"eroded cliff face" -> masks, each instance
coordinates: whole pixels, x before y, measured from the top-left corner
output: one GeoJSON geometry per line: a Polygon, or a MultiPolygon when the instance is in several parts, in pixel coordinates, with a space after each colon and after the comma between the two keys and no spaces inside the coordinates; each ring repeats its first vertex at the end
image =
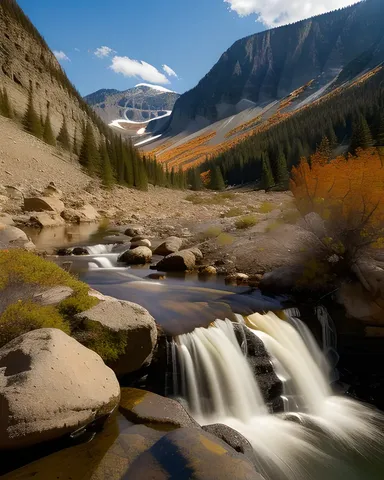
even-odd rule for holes
{"type": "Polygon", "coordinates": [[[282,27],[260,33],[240,40],[224,53],[218,62],[193,90],[181,96],[175,106],[170,125],[172,134],[184,130],[194,121],[202,127],[254,105],[264,105],[284,97],[315,78],[319,89],[323,88],[339,76],[345,80],[350,79],[367,68],[373,67],[384,60],[384,5],[382,0],[368,0],[359,4],[340,10],[282,27]]]}
{"type": "Polygon", "coordinates": [[[0,4],[0,87],[6,87],[11,103],[17,117],[22,118],[27,106],[30,85],[33,89],[34,105],[37,113],[45,117],[49,107],[51,122],[55,134],[57,136],[65,116],[69,132],[72,138],[76,128],[78,140],[81,141],[81,134],[82,124],[90,119],[86,105],[69,81],[55,57],[37,31],[24,15],[13,0],[2,0],[0,4]]]}

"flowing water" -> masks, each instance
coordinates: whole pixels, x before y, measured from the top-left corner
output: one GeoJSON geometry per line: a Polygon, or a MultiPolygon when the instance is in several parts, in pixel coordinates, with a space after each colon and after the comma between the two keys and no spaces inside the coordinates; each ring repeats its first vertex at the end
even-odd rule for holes
{"type": "MultiPolygon", "coordinates": [[[[367,480],[383,478],[382,472],[376,464],[382,455],[384,437],[379,425],[378,413],[349,399],[333,396],[329,375],[332,370],[309,330],[299,319],[288,316],[286,320],[282,320],[272,313],[263,315],[255,314],[245,319],[245,327],[262,341],[278,374],[284,381],[284,395],[289,396],[284,403],[286,412],[283,416],[270,413],[246,357],[237,340],[232,322],[218,320],[208,329],[200,328],[191,333],[178,336],[174,341],[181,374],[176,375],[176,393],[187,401],[187,407],[192,415],[203,425],[219,423],[226,424],[243,434],[251,443],[255,452],[255,461],[259,470],[267,480],[317,480],[330,479],[367,480]]],[[[325,337],[325,350],[333,349],[333,336],[328,333],[329,325],[323,329],[325,337]]]]}
{"type": "MultiPolygon", "coordinates": [[[[383,452],[384,438],[379,426],[381,419],[377,412],[346,398],[334,396],[330,384],[338,378],[335,367],[338,361],[337,344],[334,325],[325,308],[319,306],[313,316],[319,320],[322,337],[322,350],[307,325],[301,321],[299,309],[286,310],[284,321],[268,310],[279,311],[285,306],[285,299],[264,297],[260,292],[226,286],[222,278],[163,274],[151,278],[152,271],[146,267],[129,268],[117,262],[122,246],[101,244],[85,247],[87,255],[77,256],[51,257],[60,265],[64,265],[93,287],[105,294],[140,304],[149,310],[169,336],[167,362],[173,372],[170,390],[202,425],[223,423],[243,434],[253,446],[255,454],[253,461],[266,480],[380,480],[384,479],[383,452]],[[249,332],[262,342],[269,355],[273,370],[282,384],[283,412],[273,413],[266,401],[249,362],[246,336],[249,332]],[[234,328],[235,323],[239,323],[243,338],[240,344],[234,328]],[[228,318],[224,322],[216,318],[228,318]]],[[[71,458],[65,470],[66,478],[77,480],[77,462],[93,457],[95,447],[110,435],[102,433],[73,460],[69,450],[65,458],[71,458]]],[[[52,462],[52,475],[63,452],[36,463],[44,472],[46,463],[52,462]]],[[[86,240],[79,231],[82,246],[86,240]]],[[[71,233],[66,244],[71,243],[71,233]]],[[[48,238],[41,242],[48,245],[48,238]]],[[[53,245],[60,246],[58,239],[53,245]]]]}

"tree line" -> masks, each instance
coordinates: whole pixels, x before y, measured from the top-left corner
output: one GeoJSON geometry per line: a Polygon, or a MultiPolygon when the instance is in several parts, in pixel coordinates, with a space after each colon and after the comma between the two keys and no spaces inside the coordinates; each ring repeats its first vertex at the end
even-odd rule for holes
{"type": "Polygon", "coordinates": [[[359,147],[365,149],[374,146],[384,147],[384,69],[363,83],[346,89],[340,93],[336,93],[323,100],[296,113],[266,131],[254,134],[230,149],[213,158],[209,158],[196,170],[200,173],[210,171],[209,188],[216,189],[221,185],[238,185],[255,182],[262,189],[287,189],[291,170],[303,157],[307,158],[314,153],[325,137],[335,155],[342,153],[355,153],[359,147]]]}

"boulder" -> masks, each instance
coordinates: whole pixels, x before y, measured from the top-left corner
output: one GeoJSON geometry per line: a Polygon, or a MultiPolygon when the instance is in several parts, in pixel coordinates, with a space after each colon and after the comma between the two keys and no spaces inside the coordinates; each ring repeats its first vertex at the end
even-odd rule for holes
{"type": "Polygon", "coordinates": [[[267,273],[263,276],[258,287],[264,292],[273,293],[288,293],[302,289],[302,282],[304,274],[304,269],[300,266],[293,266],[284,266],[267,273]]]}
{"type": "Polygon", "coordinates": [[[218,438],[226,443],[230,446],[236,451],[243,454],[255,465],[255,453],[253,448],[249,441],[241,434],[235,430],[226,425],[222,424],[214,424],[212,425],[202,426],[203,430],[218,438]]]}
{"type": "Polygon", "coordinates": [[[129,248],[134,249],[138,247],[143,247],[151,248],[152,245],[151,244],[150,240],[146,239],[142,239],[144,240],[138,240],[134,242],[132,240],[131,247],[129,248]]]}
{"type": "Polygon", "coordinates": [[[200,275],[211,276],[217,275],[217,271],[215,267],[211,266],[205,266],[199,269],[199,273],[200,275]]]}
{"type": "Polygon", "coordinates": [[[300,221],[299,225],[305,229],[309,230],[311,232],[318,238],[322,240],[327,236],[327,234],[325,226],[325,222],[320,215],[314,212],[311,212],[305,216],[303,220],[300,221]]]}
{"type": "Polygon", "coordinates": [[[264,276],[260,274],[257,274],[249,276],[248,283],[249,286],[253,288],[258,288],[263,277],[264,276]]]}
{"type": "Polygon", "coordinates": [[[157,340],[157,329],[155,321],[148,311],[142,307],[133,303],[106,297],[97,297],[104,299],[97,306],[75,316],[77,320],[83,322],[98,322],[105,330],[118,334],[122,341],[126,343],[125,351],[116,361],[110,364],[117,375],[122,376],[138,370],[142,367],[146,366],[150,363],[157,340]]]}
{"type": "Polygon", "coordinates": [[[123,388],[121,394],[121,399],[119,409],[122,414],[130,421],[137,424],[142,424],[161,425],[175,428],[190,427],[200,428],[198,424],[187,412],[180,403],[172,399],[161,396],[154,393],[132,388],[123,388]]]}
{"type": "Polygon", "coordinates": [[[63,211],[61,215],[66,222],[79,224],[82,223],[89,223],[94,222],[100,219],[100,215],[94,207],[89,204],[85,204],[85,205],[78,209],[68,208],[63,211]]]}
{"type": "Polygon", "coordinates": [[[188,249],[188,250],[193,253],[197,261],[202,260],[203,258],[203,254],[199,248],[195,247],[191,248],[188,249]]]}
{"type": "Polygon", "coordinates": [[[131,250],[124,252],[118,259],[119,262],[125,263],[128,265],[143,265],[151,262],[152,258],[152,251],[148,247],[142,246],[141,247],[137,247],[131,250]]]}
{"type": "Polygon", "coordinates": [[[131,240],[132,243],[139,242],[137,241],[147,240],[148,238],[147,236],[143,235],[138,235],[134,237],[131,240]]]}
{"type": "Polygon", "coordinates": [[[157,247],[154,252],[155,255],[166,256],[179,251],[182,246],[182,239],[174,236],[170,237],[164,242],[157,247]]]}
{"type": "Polygon", "coordinates": [[[151,448],[141,455],[131,464],[124,477],[131,480],[160,479],[172,478],[180,480],[219,480],[262,480],[262,476],[258,474],[250,461],[242,454],[238,453],[227,444],[216,437],[200,429],[194,428],[180,428],[165,435],[151,448]]]}
{"type": "Polygon", "coordinates": [[[63,202],[57,198],[53,197],[32,197],[24,199],[24,211],[35,212],[42,212],[46,211],[53,212],[60,214],[64,211],[65,207],[63,202]]]}
{"type": "Polygon", "coordinates": [[[65,224],[65,222],[61,216],[56,213],[42,212],[41,213],[37,213],[30,217],[30,219],[28,223],[32,226],[40,228],[54,227],[61,226],[65,224]]]}
{"type": "Polygon", "coordinates": [[[34,295],[34,300],[42,305],[46,306],[51,305],[57,305],[68,298],[72,296],[74,292],[70,287],[62,286],[57,286],[59,287],[54,287],[41,293],[34,295]]]}
{"type": "Polygon", "coordinates": [[[98,418],[111,412],[119,402],[120,388],[115,375],[111,369],[106,366],[97,354],[83,346],[60,330],[52,329],[41,329],[22,335],[0,349],[0,409],[2,413],[0,419],[0,449],[12,449],[28,447],[53,440],[75,431],[98,418]]]}
{"type": "Polygon", "coordinates": [[[59,199],[62,199],[63,195],[63,192],[58,188],[56,186],[54,182],[50,182],[48,186],[45,188],[44,192],[44,196],[47,197],[55,197],[59,199]]]}
{"type": "Polygon", "coordinates": [[[15,227],[6,225],[0,224],[0,249],[19,248],[24,248],[28,250],[34,250],[35,246],[29,239],[27,235],[21,230],[15,227]]]}
{"type": "Polygon", "coordinates": [[[249,276],[245,274],[241,273],[236,273],[228,275],[225,279],[225,283],[228,285],[248,285],[249,276]]]}
{"type": "Polygon", "coordinates": [[[128,236],[131,237],[135,237],[139,235],[143,235],[144,233],[144,227],[143,227],[139,225],[132,225],[127,227],[124,233],[128,236]]]}
{"type": "Polygon", "coordinates": [[[160,271],[171,272],[175,272],[192,270],[195,268],[196,260],[195,256],[189,251],[186,250],[175,253],[169,255],[165,257],[156,265],[156,269],[160,271]]]}
{"type": "Polygon", "coordinates": [[[265,401],[272,411],[279,412],[284,408],[281,397],[283,393],[283,388],[281,380],[277,377],[272,364],[271,359],[262,341],[247,328],[240,324],[235,324],[234,327],[236,337],[241,348],[247,352],[247,360],[256,378],[265,401]]]}
{"type": "Polygon", "coordinates": [[[14,222],[12,217],[8,214],[4,213],[0,213],[0,224],[11,226],[15,226],[15,222],[14,222]]]}
{"type": "Polygon", "coordinates": [[[24,195],[22,191],[16,187],[8,185],[4,187],[6,192],[5,195],[11,200],[19,204],[22,204],[24,200],[24,195]]]}
{"type": "Polygon", "coordinates": [[[349,317],[363,321],[363,322],[372,326],[384,326],[384,298],[381,296],[375,296],[369,291],[365,289],[361,283],[354,282],[356,283],[344,283],[340,288],[338,292],[338,300],[345,308],[349,317]]]}
{"type": "Polygon", "coordinates": [[[75,247],[74,249],[73,247],[71,254],[77,256],[89,255],[89,254],[88,250],[84,247],[75,247]]]}

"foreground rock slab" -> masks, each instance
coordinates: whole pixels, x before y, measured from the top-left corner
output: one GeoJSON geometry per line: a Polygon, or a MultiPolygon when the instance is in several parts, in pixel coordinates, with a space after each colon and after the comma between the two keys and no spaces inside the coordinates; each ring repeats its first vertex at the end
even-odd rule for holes
{"type": "Polygon", "coordinates": [[[242,454],[236,452],[228,444],[200,429],[192,428],[181,428],[165,435],[146,452],[139,456],[132,464],[127,472],[127,476],[130,480],[159,479],[173,478],[180,480],[262,480],[261,476],[256,471],[251,462],[242,454]]]}
{"type": "Polygon", "coordinates": [[[63,212],[65,207],[63,202],[59,199],[55,197],[32,197],[24,199],[24,211],[35,212],[42,212],[46,211],[55,212],[59,214],[63,212]]]}
{"type": "Polygon", "coordinates": [[[193,427],[200,428],[197,423],[187,412],[180,403],[169,398],[163,397],[154,393],[132,388],[123,389],[119,408],[121,413],[129,420],[135,423],[155,425],[166,425],[173,428],[188,427],[193,427]]]}
{"type": "Polygon", "coordinates": [[[30,332],[14,340],[0,349],[0,449],[14,449],[31,446],[59,438],[74,431],[91,422],[96,418],[110,413],[118,404],[120,396],[119,384],[113,371],[105,365],[99,356],[58,329],[42,329],[30,332]]]}
{"type": "Polygon", "coordinates": [[[118,376],[123,376],[140,369],[140,368],[149,364],[152,358],[153,352],[157,342],[157,329],[155,321],[146,309],[140,306],[130,302],[117,300],[110,297],[106,297],[100,296],[103,300],[95,307],[76,316],[77,320],[85,322],[97,322],[107,331],[116,333],[126,345],[124,353],[114,362],[109,364],[118,376]]]}

